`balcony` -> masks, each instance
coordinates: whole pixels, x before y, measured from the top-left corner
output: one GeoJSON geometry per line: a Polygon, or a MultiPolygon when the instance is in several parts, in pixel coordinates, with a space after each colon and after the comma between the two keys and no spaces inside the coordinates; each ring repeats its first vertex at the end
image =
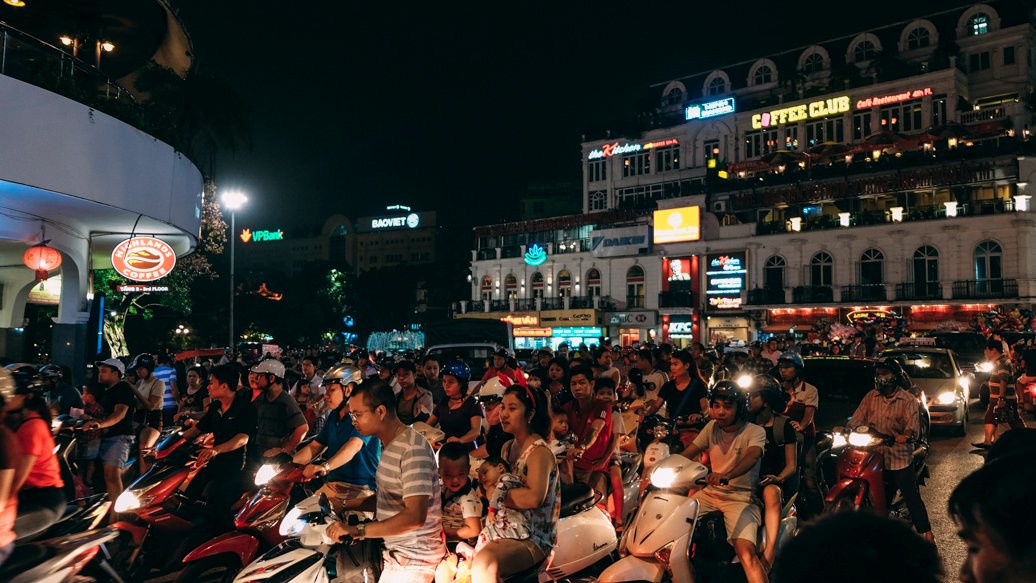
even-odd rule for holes
{"type": "Polygon", "coordinates": [[[841,302],[863,302],[878,301],[883,302],[887,300],[887,293],[885,284],[868,284],[866,285],[856,285],[842,286],[840,298],[841,302]]]}
{"type": "Polygon", "coordinates": [[[833,288],[829,286],[800,286],[793,289],[793,303],[797,304],[808,303],[831,303],[834,301],[833,296],[833,288]]]}
{"type": "MultiPolygon", "coordinates": [[[[658,296],[658,302],[659,308],[690,308],[694,307],[693,298],[692,294],[688,291],[680,292],[660,292],[658,296]]],[[[629,305],[628,308],[639,307],[644,307],[629,305]]],[[[642,300],[643,298],[638,298],[642,300]]]]}
{"type": "Polygon", "coordinates": [[[895,294],[897,301],[920,300],[941,300],[943,297],[943,292],[942,285],[938,282],[925,282],[923,283],[906,283],[896,284],[895,294]]]}
{"type": "Polygon", "coordinates": [[[642,296],[627,296],[626,301],[626,309],[640,309],[645,307],[645,298],[642,296]]]}
{"type": "Polygon", "coordinates": [[[986,280],[975,280],[957,281],[953,282],[952,295],[953,299],[979,299],[1002,298],[1018,298],[1018,289],[1017,280],[1011,279],[990,279],[986,280]]]}
{"type": "MultiPolygon", "coordinates": [[[[612,298],[596,296],[574,296],[569,298],[556,297],[544,298],[527,298],[511,300],[470,300],[463,313],[526,312],[535,312],[545,310],[582,309],[616,310],[616,303],[612,298]],[[567,298],[568,306],[564,305],[567,298]]],[[[640,298],[642,304],[643,298],[640,298]]]]}
{"type": "Polygon", "coordinates": [[[747,305],[760,305],[785,304],[786,298],[784,288],[758,288],[749,290],[748,291],[747,305]]]}

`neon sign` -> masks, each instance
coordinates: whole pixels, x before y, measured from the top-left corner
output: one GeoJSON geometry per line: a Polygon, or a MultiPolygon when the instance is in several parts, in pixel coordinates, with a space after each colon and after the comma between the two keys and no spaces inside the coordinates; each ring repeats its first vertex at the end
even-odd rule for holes
{"type": "Polygon", "coordinates": [[[500,318],[500,321],[512,324],[513,326],[532,327],[537,327],[539,324],[539,318],[535,315],[516,315],[512,314],[500,318]]]}
{"type": "Polygon", "coordinates": [[[543,264],[547,258],[547,252],[542,246],[534,242],[528,249],[524,256],[524,260],[527,265],[535,267],[543,264]]]}
{"type": "Polygon", "coordinates": [[[851,107],[850,97],[846,96],[832,98],[795,106],[774,110],[760,114],[752,115],[751,122],[753,129],[759,129],[793,123],[808,119],[818,118],[848,112],[851,107]]]}
{"type": "Polygon", "coordinates": [[[735,99],[731,97],[701,104],[692,105],[685,108],[685,120],[705,119],[735,112],[735,99]]]}
{"type": "Polygon", "coordinates": [[[409,215],[396,217],[378,218],[371,219],[371,229],[394,228],[399,228],[403,227],[414,228],[418,227],[420,223],[420,218],[418,214],[414,213],[410,213],[409,215]]]}
{"type": "Polygon", "coordinates": [[[597,149],[592,150],[588,156],[589,160],[601,159],[618,155],[627,154],[641,151],[644,147],[640,144],[630,143],[621,144],[617,142],[611,144],[606,144],[597,149]]]}
{"type": "Polygon", "coordinates": [[[896,94],[870,98],[857,101],[856,106],[857,109],[863,109],[895,103],[932,95],[934,91],[930,88],[919,89],[896,94]]]}
{"type": "Polygon", "coordinates": [[[643,146],[643,150],[654,149],[674,145],[678,145],[679,141],[675,139],[660,140],[662,141],[651,142],[643,146]]]}
{"type": "Polygon", "coordinates": [[[747,254],[744,250],[739,252],[711,255],[707,255],[706,288],[706,294],[709,306],[717,310],[736,309],[741,309],[741,293],[747,286],[747,254]]]}
{"type": "Polygon", "coordinates": [[[259,230],[243,229],[239,236],[243,243],[254,242],[279,241],[284,239],[284,235],[283,230],[270,231],[268,230],[259,230]]]}

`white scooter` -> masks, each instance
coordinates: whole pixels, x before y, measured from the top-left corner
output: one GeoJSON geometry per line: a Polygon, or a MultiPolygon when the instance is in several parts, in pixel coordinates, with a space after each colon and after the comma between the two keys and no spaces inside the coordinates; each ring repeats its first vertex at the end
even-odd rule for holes
{"type": "MultiPolygon", "coordinates": [[[[718,575],[729,568],[742,571],[727,540],[722,515],[718,513],[700,514],[698,502],[689,497],[702,485],[709,472],[705,466],[679,455],[673,455],[655,464],[648,477],[650,484],[633,523],[628,526],[620,542],[619,552],[623,557],[603,571],[598,580],[602,583],[671,581],[682,583],[700,583],[707,580],[716,580],[718,575]]],[[[778,548],[796,532],[797,524],[793,504],[785,507],[778,533],[778,548]]],[[[757,546],[761,548],[764,541],[760,540],[757,546]]],[[[765,529],[759,528],[761,538],[765,529]]]]}

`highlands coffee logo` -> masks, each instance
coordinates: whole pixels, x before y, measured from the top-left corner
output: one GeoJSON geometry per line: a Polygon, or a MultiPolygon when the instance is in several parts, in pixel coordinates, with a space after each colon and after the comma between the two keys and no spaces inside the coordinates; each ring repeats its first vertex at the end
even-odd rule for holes
{"type": "Polygon", "coordinates": [[[136,281],[151,281],[159,279],[169,274],[176,264],[176,256],[170,245],[159,239],[151,237],[133,237],[118,244],[113,251],[111,258],[113,266],[117,273],[128,279],[136,281]]]}

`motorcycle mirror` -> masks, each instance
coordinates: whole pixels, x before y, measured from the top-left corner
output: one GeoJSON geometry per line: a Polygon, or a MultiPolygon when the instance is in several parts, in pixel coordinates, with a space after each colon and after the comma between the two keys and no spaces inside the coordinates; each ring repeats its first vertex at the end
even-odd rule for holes
{"type": "Polygon", "coordinates": [[[859,425],[855,430],[855,432],[860,433],[869,433],[870,431],[870,427],[866,425],[859,425]]]}
{"type": "Polygon", "coordinates": [[[333,513],[330,503],[325,493],[321,493],[319,500],[319,507],[323,515],[326,516],[332,515],[333,513]]]}

